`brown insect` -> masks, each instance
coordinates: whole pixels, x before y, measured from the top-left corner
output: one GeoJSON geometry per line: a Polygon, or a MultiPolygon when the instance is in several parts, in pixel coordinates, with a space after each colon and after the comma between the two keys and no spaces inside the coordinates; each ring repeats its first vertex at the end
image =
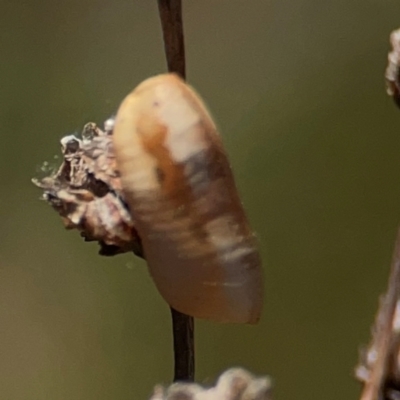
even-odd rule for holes
{"type": "Polygon", "coordinates": [[[170,306],[188,315],[223,322],[256,323],[260,317],[263,296],[261,263],[255,237],[249,225],[237,191],[230,165],[213,121],[198,95],[175,74],[164,74],[145,80],[123,101],[116,115],[113,136],[113,141],[118,170],[121,175],[122,188],[136,228],[139,233],[150,272],[159,291],[170,306]]]}

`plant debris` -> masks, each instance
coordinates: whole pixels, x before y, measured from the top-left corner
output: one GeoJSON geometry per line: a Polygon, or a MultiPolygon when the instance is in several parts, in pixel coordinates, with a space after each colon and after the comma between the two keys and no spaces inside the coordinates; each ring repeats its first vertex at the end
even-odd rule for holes
{"type": "Polygon", "coordinates": [[[270,400],[272,392],[272,385],[269,377],[256,377],[245,370],[240,368],[233,368],[224,372],[220,377],[214,387],[209,388],[205,388],[199,385],[191,383],[175,383],[166,389],[160,386],[156,387],[150,400],[244,400],[270,400]]]}
{"type": "Polygon", "coordinates": [[[391,33],[390,38],[390,42],[392,47],[392,51],[388,55],[388,65],[385,73],[387,92],[394,100],[397,106],[400,107],[400,28],[391,33]]]}
{"type": "Polygon", "coordinates": [[[109,256],[132,251],[138,256],[143,257],[140,239],[135,228],[129,209],[124,199],[119,173],[117,169],[113,148],[112,137],[114,122],[112,118],[105,122],[103,131],[93,123],[88,123],[84,126],[81,136],[69,135],[61,138],[61,146],[63,161],[59,169],[42,179],[32,179],[33,183],[44,191],[42,198],[57,211],[67,229],[76,229],[86,241],[97,241],[100,246],[99,254],[109,256]]]}

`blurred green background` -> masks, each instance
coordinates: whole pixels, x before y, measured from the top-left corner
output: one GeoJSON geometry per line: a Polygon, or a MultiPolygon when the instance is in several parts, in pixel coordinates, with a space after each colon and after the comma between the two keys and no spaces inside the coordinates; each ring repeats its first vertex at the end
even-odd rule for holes
{"type": "MultiPolygon", "coordinates": [[[[400,26],[400,3],[396,0],[282,0],[183,0],[189,79],[207,101],[219,126],[231,160],[246,209],[258,235],[264,261],[266,296],[262,322],[256,327],[221,325],[197,321],[197,381],[209,383],[223,370],[236,364],[275,378],[275,399],[357,399],[359,386],[352,377],[361,344],[367,342],[379,295],[385,288],[396,228],[400,220],[400,113],[386,95],[383,80],[390,31],[400,26]]],[[[130,255],[107,258],[97,256],[97,245],[84,243],[76,232],[65,232],[57,215],[39,198],[40,192],[29,182],[43,162],[58,154],[60,137],[80,130],[86,121],[102,122],[114,112],[124,96],[141,80],[166,70],[155,0],[36,0],[1,0],[0,5],[0,186],[0,388],[2,400],[147,399],[155,383],[168,383],[172,375],[172,355],[169,311],[150,280],[144,263],[130,255]]]]}

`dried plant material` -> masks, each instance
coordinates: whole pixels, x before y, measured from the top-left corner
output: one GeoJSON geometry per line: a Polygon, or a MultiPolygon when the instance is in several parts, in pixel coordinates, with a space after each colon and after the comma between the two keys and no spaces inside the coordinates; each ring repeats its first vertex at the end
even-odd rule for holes
{"type": "Polygon", "coordinates": [[[271,400],[271,383],[269,378],[265,377],[258,378],[244,370],[239,368],[234,368],[223,373],[214,387],[209,388],[205,388],[199,385],[195,384],[176,383],[165,389],[159,386],[155,388],[154,392],[150,400],[271,400]]]}
{"type": "MultiPolygon", "coordinates": [[[[357,379],[363,383],[363,388],[360,400],[400,400],[400,228],[396,240],[387,290],[384,296],[382,296],[372,332],[372,339],[368,348],[362,351],[360,363],[355,370],[357,379]]],[[[392,50],[388,56],[388,64],[385,74],[388,94],[392,96],[398,107],[400,107],[400,29],[392,32],[390,39],[392,50]]]]}
{"type": "Polygon", "coordinates": [[[388,56],[388,64],[385,75],[386,80],[387,84],[387,91],[390,96],[392,96],[398,107],[400,107],[400,29],[399,29],[392,32],[390,39],[392,50],[388,56]]]}
{"type": "Polygon", "coordinates": [[[372,341],[368,348],[362,354],[361,360],[359,365],[356,369],[356,376],[363,384],[363,388],[361,400],[400,400],[400,287],[400,230],[399,230],[394,251],[391,270],[386,294],[382,297],[373,330],[372,341]]]}
{"type": "Polygon", "coordinates": [[[116,115],[113,137],[116,158],[126,199],[135,216],[135,224],[141,238],[150,272],[159,291],[170,306],[187,315],[219,322],[246,323],[257,323],[260,317],[263,301],[263,284],[261,262],[256,239],[250,227],[237,190],[231,168],[215,125],[203,102],[191,87],[174,74],[164,74],[145,80],[123,101],[116,115]]]}
{"type": "Polygon", "coordinates": [[[92,123],[86,124],[80,138],[73,135],[66,136],[61,141],[63,161],[59,169],[51,175],[40,180],[34,178],[33,182],[44,191],[42,198],[52,206],[60,215],[67,229],[77,229],[86,241],[97,241],[100,245],[100,255],[111,255],[131,251],[141,256],[141,245],[131,215],[125,202],[113,149],[112,137],[113,119],[105,121],[105,132],[92,123]]]}

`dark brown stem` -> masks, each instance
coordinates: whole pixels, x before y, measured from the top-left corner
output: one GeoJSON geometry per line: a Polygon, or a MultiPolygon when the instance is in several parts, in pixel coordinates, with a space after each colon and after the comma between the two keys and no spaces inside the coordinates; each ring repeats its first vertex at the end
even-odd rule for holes
{"type": "MultiPolygon", "coordinates": [[[[158,0],[159,13],[162,27],[165,51],[169,72],[178,73],[184,80],[186,76],[185,63],[184,36],[183,32],[182,11],[182,5],[181,0],[158,0]]],[[[194,339],[194,319],[172,308],[171,309],[173,332],[174,356],[175,363],[174,370],[174,381],[194,381],[195,356],[194,339]]]]}
{"type": "Polygon", "coordinates": [[[169,72],[173,72],[179,74],[184,80],[186,76],[185,65],[185,59],[184,38],[182,16],[182,7],[181,0],[158,0],[158,5],[162,28],[167,62],[169,72]]]}
{"type": "Polygon", "coordinates": [[[171,307],[172,322],[173,328],[174,358],[174,381],[194,381],[194,358],[194,319],[176,310],[171,307]]]}

